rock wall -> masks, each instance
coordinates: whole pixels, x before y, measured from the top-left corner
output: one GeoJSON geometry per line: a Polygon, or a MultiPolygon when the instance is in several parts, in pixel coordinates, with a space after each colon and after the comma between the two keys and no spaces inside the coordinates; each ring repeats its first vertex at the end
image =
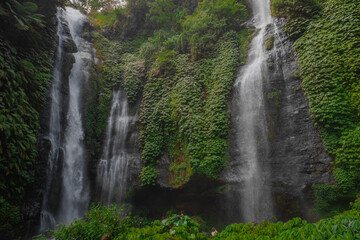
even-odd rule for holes
{"type": "MultiPolygon", "coordinates": [[[[259,178],[266,178],[266,186],[272,193],[272,203],[275,217],[279,220],[286,220],[296,216],[300,216],[309,220],[315,220],[316,216],[310,211],[314,203],[312,184],[333,182],[333,178],[329,172],[331,159],[324,149],[319,133],[310,116],[308,100],[301,88],[301,80],[299,76],[299,69],[296,63],[296,58],[291,43],[281,29],[285,22],[285,19],[275,19],[273,24],[267,26],[266,39],[274,35],[274,44],[267,52],[267,60],[269,71],[269,78],[265,85],[264,95],[266,100],[265,106],[266,110],[268,147],[268,155],[260,165],[268,165],[259,178]]],[[[236,105],[232,103],[231,112],[231,129],[229,151],[230,155],[229,164],[229,169],[224,170],[220,178],[231,187],[227,195],[226,204],[234,207],[224,209],[232,221],[241,221],[237,207],[241,199],[237,198],[241,183],[233,182],[231,175],[236,174],[235,170],[239,165],[239,153],[236,148],[236,132],[235,127],[238,110],[236,105]]]]}
{"type": "Polygon", "coordinates": [[[299,76],[299,69],[296,63],[296,56],[292,48],[292,44],[281,30],[282,26],[286,23],[283,19],[277,19],[274,26],[270,27],[268,34],[273,34],[277,35],[275,42],[274,51],[270,54],[269,59],[274,59],[274,54],[280,55],[280,62],[274,64],[278,65],[272,73],[268,87],[270,92],[274,87],[281,90],[283,94],[279,98],[279,108],[274,101],[269,99],[268,107],[269,123],[273,132],[273,137],[270,141],[271,152],[269,158],[271,166],[271,184],[277,212],[280,218],[284,215],[290,217],[301,214],[300,215],[311,220],[311,214],[307,212],[314,205],[314,198],[312,188],[312,184],[325,183],[333,182],[332,176],[329,172],[331,159],[325,150],[317,128],[311,118],[309,110],[309,102],[301,87],[301,79],[299,76]],[[295,211],[294,207],[289,208],[289,204],[296,204],[300,208],[298,213],[290,211],[295,211]]]}

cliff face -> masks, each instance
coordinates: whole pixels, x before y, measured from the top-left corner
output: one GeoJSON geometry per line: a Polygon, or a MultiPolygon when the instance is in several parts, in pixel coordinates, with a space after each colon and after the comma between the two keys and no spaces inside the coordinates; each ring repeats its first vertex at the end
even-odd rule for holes
{"type": "MultiPolygon", "coordinates": [[[[267,125],[267,153],[260,163],[263,172],[258,177],[265,180],[264,189],[268,189],[271,193],[274,214],[277,219],[284,220],[297,216],[303,217],[311,220],[312,217],[308,210],[314,206],[314,199],[312,184],[333,182],[332,176],[329,172],[331,159],[325,150],[318,131],[311,118],[309,110],[309,102],[301,87],[301,81],[295,55],[292,47],[292,43],[281,30],[285,22],[283,19],[276,19],[274,24],[267,26],[266,39],[273,38],[274,42],[266,46],[267,50],[268,80],[264,84],[265,110],[267,125]]],[[[233,102],[231,109],[231,124],[232,128],[229,148],[230,156],[229,163],[230,169],[225,170],[221,175],[221,179],[230,185],[230,190],[227,194],[227,205],[232,206],[241,201],[241,182],[236,181],[237,169],[242,167],[240,153],[236,147],[237,141],[236,134],[236,117],[239,113],[239,107],[233,102]]],[[[237,212],[229,208],[227,211],[230,219],[237,220],[240,208],[237,212]]]]}
{"type": "Polygon", "coordinates": [[[271,151],[269,157],[271,173],[271,187],[276,206],[276,212],[280,217],[291,217],[298,215],[306,218],[310,218],[308,210],[314,206],[314,197],[312,187],[313,184],[324,183],[333,183],[333,178],[329,171],[331,167],[330,162],[332,160],[325,150],[317,128],[310,116],[309,101],[301,87],[302,84],[292,44],[281,30],[284,25],[284,19],[278,19],[275,23],[269,30],[269,34],[276,34],[274,51],[269,56],[269,64],[274,58],[274,54],[280,56],[279,63],[274,63],[275,67],[267,87],[268,94],[274,89],[279,89],[283,92],[279,97],[279,104],[277,105],[276,99],[269,99],[268,104],[268,113],[269,131],[273,131],[269,136],[270,147],[271,151]],[[274,33],[274,27],[280,30],[274,33]]]}

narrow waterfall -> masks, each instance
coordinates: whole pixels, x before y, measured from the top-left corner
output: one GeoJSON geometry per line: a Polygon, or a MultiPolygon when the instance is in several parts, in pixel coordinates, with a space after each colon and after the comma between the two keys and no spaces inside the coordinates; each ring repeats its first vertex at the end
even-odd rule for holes
{"type": "Polygon", "coordinates": [[[108,205],[111,203],[115,203],[119,204],[123,203],[126,191],[127,177],[130,157],[126,144],[133,142],[134,139],[131,139],[130,125],[134,124],[136,120],[136,116],[131,116],[129,112],[128,102],[125,93],[121,89],[113,90],[113,95],[108,123],[108,127],[107,131],[102,155],[97,168],[98,188],[100,193],[100,201],[104,204],[108,205]]]}
{"type": "Polygon", "coordinates": [[[238,172],[239,181],[242,185],[240,194],[242,218],[244,222],[261,220],[271,218],[272,215],[270,190],[265,187],[266,177],[263,173],[267,165],[267,150],[268,146],[266,133],[267,127],[265,109],[264,89],[263,85],[266,84],[268,71],[267,67],[265,49],[264,43],[265,39],[265,29],[268,24],[272,23],[272,19],[270,13],[270,4],[268,0],[251,0],[254,18],[254,25],[259,31],[252,41],[248,57],[248,63],[240,72],[236,80],[235,87],[235,97],[239,111],[237,118],[236,128],[237,132],[237,147],[239,150],[239,161],[241,161],[241,167],[238,172]]]}
{"type": "Polygon", "coordinates": [[[49,137],[51,144],[51,148],[48,159],[47,180],[47,184],[43,204],[41,216],[41,230],[42,232],[48,228],[55,228],[56,223],[68,223],[79,217],[83,216],[88,208],[89,200],[89,183],[87,174],[86,153],[84,143],[84,136],[81,111],[82,105],[82,90],[83,84],[87,81],[89,68],[93,60],[93,45],[81,37],[84,22],[89,20],[77,10],[67,7],[66,10],[58,8],[57,16],[59,21],[58,28],[58,34],[59,40],[57,56],[54,72],[54,80],[51,92],[51,108],[49,128],[49,137]],[[66,54],[64,49],[70,47],[69,42],[75,43],[77,49],[72,50],[75,61],[71,69],[70,75],[67,82],[67,76],[64,76],[64,67],[65,61],[64,56],[68,57],[69,49],[66,54]],[[68,89],[67,99],[62,98],[64,89],[68,89]]]}

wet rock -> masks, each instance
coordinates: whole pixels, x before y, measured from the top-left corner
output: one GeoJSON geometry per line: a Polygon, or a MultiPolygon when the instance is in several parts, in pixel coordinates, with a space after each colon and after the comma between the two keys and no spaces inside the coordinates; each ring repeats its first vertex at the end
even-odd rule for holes
{"type": "Polygon", "coordinates": [[[157,182],[161,187],[167,188],[171,188],[171,187],[168,182],[169,172],[168,170],[170,166],[170,159],[167,153],[162,156],[157,166],[158,175],[157,182]]]}
{"type": "Polygon", "coordinates": [[[65,52],[63,58],[63,62],[62,73],[65,79],[68,79],[69,76],[73,65],[75,62],[75,58],[73,54],[71,53],[65,52]]]}
{"type": "Polygon", "coordinates": [[[68,53],[73,53],[77,52],[77,48],[75,43],[71,35],[69,26],[67,21],[62,17],[60,17],[61,21],[60,20],[58,24],[61,24],[63,34],[62,38],[63,38],[61,43],[64,51],[68,53]]]}
{"type": "MultiPolygon", "coordinates": [[[[268,179],[265,186],[272,192],[272,203],[277,219],[284,220],[297,216],[312,219],[308,213],[314,205],[314,196],[311,188],[312,184],[333,182],[333,178],[329,172],[331,159],[325,150],[318,130],[311,119],[308,100],[301,88],[301,80],[298,73],[299,69],[296,63],[296,56],[293,51],[292,44],[281,30],[285,22],[284,19],[276,19],[274,24],[266,27],[267,32],[266,39],[275,35],[273,48],[267,52],[269,72],[265,87],[264,94],[272,93],[275,89],[281,93],[278,97],[278,105],[272,99],[266,98],[265,108],[269,130],[272,134],[268,134],[268,155],[259,162],[263,169],[260,178],[268,179]]],[[[233,180],[240,179],[235,168],[241,168],[239,151],[237,151],[236,132],[230,136],[230,158],[229,162],[230,168],[222,172],[221,179],[232,187],[228,198],[227,205],[237,205],[241,200],[236,195],[241,189],[241,183],[233,180]]],[[[237,120],[238,110],[233,107],[231,111],[231,125],[233,130],[237,120]]],[[[242,220],[232,214],[232,208],[228,212],[229,218],[233,217],[235,221],[242,220]]]]}
{"type": "Polygon", "coordinates": [[[65,38],[67,39],[64,39],[63,43],[63,47],[66,52],[69,53],[73,53],[77,52],[77,48],[73,40],[69,38],[65,38]]]}

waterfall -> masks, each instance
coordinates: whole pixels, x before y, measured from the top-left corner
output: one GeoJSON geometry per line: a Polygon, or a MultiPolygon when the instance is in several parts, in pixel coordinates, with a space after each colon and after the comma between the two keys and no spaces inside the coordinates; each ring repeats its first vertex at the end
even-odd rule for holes
{"type": "Polygon", "coordinates": [[[91,44],[81,37],[82,25],[87,18],[77,10],[70,8],[66,8],[67,16],[71,35],[79,51],[74,53],[75,61],[69,77],[69,107],[67,115],[67,128],[65,132],[64,147],[65,151],[65,155],[63,167],[63,191],[61,200],[61,206],[59,216],[59,220],[66,223],[71,222],[74,218],[83,216],[88,207],[89,197],[89,189],[87,175],[87,169],[85,155],[85,150],[83,144],[84,136],[81,115],[80,111],[81,107],[81,93],[82,81],[86,81],[88,70],[87,62],[92,61],[92,48],[91,44]]]}
{"type": "Polygon", "coordinates": [[[248,64],[241,69],[235,83],[235,98],[239,113],[236,119],[237,141],[237,147],[239,150],[239,159],[241,166],[237,173],[241,187],[240,197],[241,203],[242,220],[246,222],[251,221],[258,221],[272,217],[271,200],[270,190],[266,186],[266,175],[262,174],[266,171],[268,146],[266,133],[267,131],[267,124],[265,111],[264,84],[266,84],[268,73],[264,43],[265,39],[266,26],[272,23],[272,19],[270,13],[270,4],[268,0],[251,0],[254,18],[254,25],[259,31],[252,41],[248,57],[248,64]]]}
{"type": "Polygon", "coordinates": [[[83,29],[83,25],[88,19],[77,10],[67,7],[66,10],[59,8],[57,13],[58,21],[58,35],[59,39],[56,62],[54,68],[54,78],[51,90],[51,108],[50,115],[49,132],[48,136],[51,143],[51,148],[49,153],[47,171],[47,179],[41,215],[41,233],[50,228],[54,229],[56,224],[61,223],[68,223],[79,217],[83,216],[88,208],[89,200],[89,183],[87,173],[86,153],[84,143],[84,135],[81,111],[82,107],[82,90],[83,84],[87,81],[89,69],[93,60],[93,45],[81,37],[83,29]],[[64,73],[64,66],[69,59],[69,42],[74,42],[78,51],[72,55],[75,61],[72,67],[68,81],[64,73]],[[68,83],[68,95],[64,95],[63,91],[67,88],[68,83]]]}
{"type": "Polygon", "coordinates": [[[108,205],[112,203],[122,204],[124,199],[126,188],[129,163],[131,157],[129,153],[126,145],[134,141],[133,137],[130,130],[130,125],[135,124],[136,116],[131,116],[129,112],[128,102],[125,93],[121,89],[113,90],[113,96],[111,104],[110,114],[108,120],[108,127],[107,131],[102,155],[97,168],[98,188],[101,193],[100,196],[100,201],[104,204],[108,205]]]}

